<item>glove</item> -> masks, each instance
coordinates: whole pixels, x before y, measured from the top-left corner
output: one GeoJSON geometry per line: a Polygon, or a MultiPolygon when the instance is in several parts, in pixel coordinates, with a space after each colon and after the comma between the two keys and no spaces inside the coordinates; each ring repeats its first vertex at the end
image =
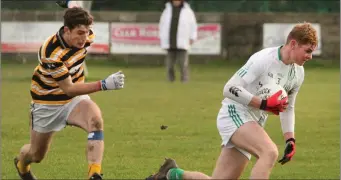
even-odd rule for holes
{"type": "Polygon", "coordinates": [[[106,90],[115,90],[122,89],[124,86],[124,78],[125,78],[124,74],[120,71],[116,72],[117,73],[112,74],[105,79],[100,81],[101,90],[105,91],[106,90]]]}
{"type": "Polygon", "coordinates": [[[286,144],[284,154],[281,160],[277,161],[283,165],[284,164],[291,160],[295,153],[295,139],[293,138],[289,138],[291,139],[286,140],[286,144]]]}
{"type": "Polygon", "coordinates": [[[260,107],[261,110],[263,110],[274,113],[275,115],[279,115],[279,112],[282,112],[287,108],[288,104],[287,99],[288,101],[288,97],[286,97],[283,99],[279,100],[279,96],[282,94],[282,90],[279,91],[271,96],[265,100],[262,100],[260,107]]]}
{"type": "Polygon", "coordinates": [[[63,8],[68,8],[68,6],[69,0],[62,1],[58,0],[57,2],[56,0],[56,4],[63,8]]]}

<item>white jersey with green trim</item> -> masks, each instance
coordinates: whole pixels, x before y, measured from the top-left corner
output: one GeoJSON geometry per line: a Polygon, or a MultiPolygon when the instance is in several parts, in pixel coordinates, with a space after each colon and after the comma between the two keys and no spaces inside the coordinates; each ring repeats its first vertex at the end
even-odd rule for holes
{"type": "Polygon", "coordinates": [[[304,70],[303,66],[299,66],[296,64],[291,64],[287,65],[282,62],[280,54],[280,48],[283,46],[276,47],[266,48],[257,52],[251,56],[244,66],[241,67],[231,78],[227,83],[224,90],[224,95],[227,91],[227,97],[221,102],[224,104],[229,104],[233,103],[242,104],[251,114],[255,120],[262,124],[267,118],[267,114],[261,110],[248,106],[246,101],[243,105],[243,100],[238,101],[243,92],[242,91],[247,91],[253,95],[255,95],[258,89],[264,85],[270,83],[275,83],[281,85],[285,89],[288,94],[289,102],[289,107],[294,107],[295,99],[297,93],[304,79],[304,70]],[[233,97],[232,99],[228,97],[233,97]]]}

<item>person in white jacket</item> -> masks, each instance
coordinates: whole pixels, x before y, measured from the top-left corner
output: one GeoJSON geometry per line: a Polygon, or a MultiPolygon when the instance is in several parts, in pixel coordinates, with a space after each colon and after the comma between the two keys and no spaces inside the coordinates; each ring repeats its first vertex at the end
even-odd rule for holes
{"type": "Polygon", "coordinates": [[[183,0],[172,0],[166,3],[166,6],[164,10],[161,15],[159,25],[159,36],[160,40],[161,48],[167,51],[166,59],[165,62],[167,69],[168,80],[172,82],[175,80],[175,71],[174,66],[177,61],[180,65],[181,81],[186,83],[189,79],[189,72],[188,68],[189,62],[188,51],[190,47],[197,37],[197,24],[195,15],[189,4],[183,0]]]}

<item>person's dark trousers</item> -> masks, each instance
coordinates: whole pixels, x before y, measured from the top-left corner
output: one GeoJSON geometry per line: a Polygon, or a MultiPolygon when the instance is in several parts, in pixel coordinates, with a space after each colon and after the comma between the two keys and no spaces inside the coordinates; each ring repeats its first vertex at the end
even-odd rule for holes
{"type": "Polygon", "coordinates": [[[175,81],[175,64],[178,63],[180,68],[181,81],[183,82],[187,82],[189,79],[189,60],[188,53],[186,50],[180,49],[170,49],[166,51],[168,52],[167,53],[165,61],[166,66],[167,70],[167,74],[168,80],[172,82],[175,81]]]}

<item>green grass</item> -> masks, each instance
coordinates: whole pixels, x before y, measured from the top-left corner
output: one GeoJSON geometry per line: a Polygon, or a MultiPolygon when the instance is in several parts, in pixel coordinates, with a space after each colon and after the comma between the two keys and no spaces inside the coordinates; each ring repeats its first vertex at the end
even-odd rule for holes
{"type": "MultiPolygon", "coordinates": [[[[117,66],[110,64],[97,65],[93,63],[89,65],[90,80],[98,80],[120,69],[124,71],[126,76],[126,84],[123,90],[112,92],[102,92],[91,95],[92,99],[101,107],[105,122],[105,152],[103,166],[103,172],[106,179],[131,179],[143,178],[157,170],[165,157],[174,157],[183,169],[201,171],[210,175],[213,169],[220,150],[220,137],[216,128],[216,117],[222,98],[222,90],[225,83],[232,74],[237,70],[238,66],[226,64],[215,65],[191,65],[191,81],[187,85],[176,82],[172,84],[165,81],[165,67],[139,67],[117,66]],[[161,131],[160,125],[167,125],[169,129],[161,131]]],[[[283,166],[276,164],[271,179],[335,179],[340,177],[339,153],[340,141],[339,127],[340,89],[339,68],[306,68],[306,79],[297,99],[296,114],[297,153],[291,162],[283,166]]],[[[2,83],[1,154],[2,179],[11,179],[18,178],[13,163],[13,159],[23,144],[29,142],[28,114],[30,98],[29,91],[31,74],[35,65],[29,64],[22,65],[2,64],[2,83]]],[[[79,129],[69,127],[55,135],[50,152],[41,163],[32,165],[32,169],[39,179],[59,179],[86,178],[87,166],[85,157],[86,133],[79,129]]],[[[273,140],[279,147],[280,157],[283,153],[284,143],[278,117],[271,116],[265,128],[273,140]]],[[[247,178],[256,159],[253,158],[242,178],[247,178]]]]}

